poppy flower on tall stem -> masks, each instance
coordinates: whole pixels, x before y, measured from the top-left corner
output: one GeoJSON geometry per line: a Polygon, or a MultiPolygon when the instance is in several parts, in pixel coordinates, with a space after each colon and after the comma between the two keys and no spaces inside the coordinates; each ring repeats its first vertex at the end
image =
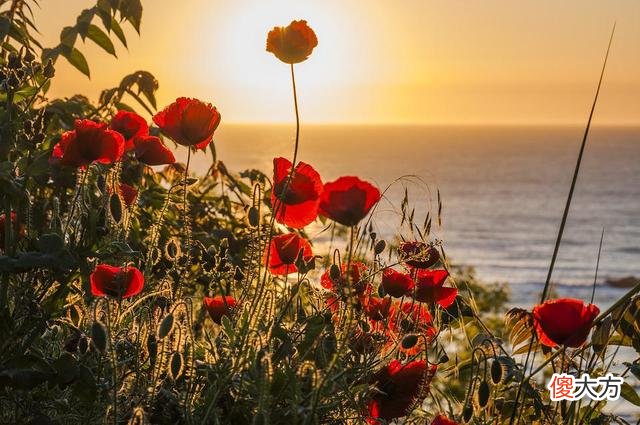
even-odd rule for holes
{"type": "Polygon", "coordinates": [[[136,295],[142,291],[144,284],[144,277],[140,270],[135,267],[120,267],[103,264],[99,264],[94,270],[90,276],[90,281],[91,291],[94,296],[107,296],[115,298],[128,298],[136,295]]]}
{"type": "Polygon", "coordinates": [[[215,131],[220,123],[221,115],[214,106],[196,99],[181,97],[158,113],[153,118],[154,123],[159,127],[162,133],[180,145],[204,150],[211,141],[215,131]]]}
{"type": "Polygon", "coordinates": [[[110,124],[110,129],[115,130],[123,136],[125,143],[125,151],[131,151],[134,147],[134,140],[138,137],[147,136],[149,131],[149,127],[145,119],[139,115],[133,112],[121,110],[114,116],[110,124]]]}
{"type": "Polygon", "coordinates": [[[306,60],[310,55],[318,43],[316,35],[312,29],[310,28],[305,20],[294,21],[285,27],[275,27],[268,33],[266,46],[266,50],[272,53],[283,62],[292,65],[306,60]]]}
{"type": "Polygon", "coordinates": [[[204,297],[203,303],[205,308],[209,314],[212,320],[217,324],[221,324],[222,317],[226,316],[230,316],[238,304],[235,298],[231,296],[226,296],[218,295],[213,297],[204,297]]]}
{"type": "Polygon", "coordinates": [[[438,270],[418,270],[416,276],[416,283],[415,292],[413,296],[416,301],[432,304],[437,304],[444,308],[446,308],[452,305],[458,293],[457,288],[443,287],[449,274],[445,269],[438,270]]]}
{"type": "Polygon", "coordinates": [[[309,242],[295,233],[290,233],[276,236],[272,240],[269,248],[264,251],[263,262],[266,262],[268,257],[268,266],[271,273],[275,275],[285,275],[298,272],[295,263],[302,250],[302,258],[306,261],[310,260],[313,256],[311,246],[309,242]]]}
{"type": "Polygon", "coordinates": [[[570,298],[563,298],[561,299],[549,300],[534,307],[532,312],[534,328],[541,344],[552,348],[558,346],[562,346],[576,348],[581,346],[585,343],[594,321],[600,311],[596,305],[592,304],[586,304],[581,300],[570,298]]]}
{"type": "Polygon", "coordinates": [[[274,211],[276,221],[293,228],[302,228],[315,220],[318,213],[318,206],[323,188],[320,176],[316,170],[308,164],[300,161],[292,171],[292,163],[285,158],[279,157],[273,159],[274,167],[274,173],[273,186],[271,194],[271,204],[274,211]]]}
{"type": "Polygon", "coordinates": [[[371,209],[380,199],[381,195],[379,190],[373,185],[354,176],[343,176],[334,181],[325,184],[323,190],[319,205],[319,214],[346,226],[355,226],[368,214],[371,209]]]}
{"type": "Polygon", "coordinates": [[[95,163],[110,164],[119,161],[124,153],[125,145],[124,139],[122,135],[116,131],[108,129],[106,124],[85,119],[74,121],[74,130],[63,133],[59,142],[54,146],[50,162],[52,164],[57,164],[65,166],[71,166],[84,169],[91,164],[95,163]]]}
{"type": "Polygon", "coordinates": [[[387,422],[397,418],[406,416],[414,405],[419,402],[418,398],[424,393],[435,373],[436,365],[431,365],[425,360],[415,360],[403,365],[399,360],[392,360],[389,364],[377,372],[372,378],[373,389],[372,395],[367,404],[368,418],[368,424],[381,424],[381,419],[387,422]]]}

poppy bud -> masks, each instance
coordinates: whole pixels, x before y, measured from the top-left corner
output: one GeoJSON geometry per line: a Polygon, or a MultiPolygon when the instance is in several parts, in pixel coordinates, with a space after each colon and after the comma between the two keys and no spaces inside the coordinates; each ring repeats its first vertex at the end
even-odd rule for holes
{"type": "Polygon", "coordinates": [[[146,344],[149,355],[150,364],[153,366],[155,363],[157,356],[157,342],[156,338],[154,334],[150,333],[147,338],[146,344]]]}
{"type": "Polygon", "coordinates": [[[386,243],[384,240],[380,240],[375,244],[374,249],[374,253],[377,255],[381,254],[385,249],[386,247],[386,243]]]}
{"type": "Polygon", "coordinates": [[[173,314],[169,313],[162,321],[159,326],[158,331],[158,339],[162,339],[168,335],[171,331],[173,327],[174,321],[174,319],[173,314]]]}
{"type": "Polygon", "coordinates": [[[253,206],[249,209],[248,214],[248,216],[249,222],[252,227],[257,227],[259,224],[260,220],[260,216],[258,208],[254,206],[253,206]]]}
{"type": "Polygon", "coordinates": [[[110,200],[110,209],[111,215],[115,222],[118,223],[121,221],[122,217],[122,204],[120,198],[118,194],[115,193],[111,195],[110,200]]]}
{"type": "Polygon", "coordinates": [[[234,274],[234,280],[238,282],[241,282],[244,278],[244,274],[240,268],[238,267],[236,267],[234,274]]]}
{"type": "Polygon", "coordinates": [[[480,406],[482,408],[486,407],[488,403],[490,394],[490,388],[488,383],[485,379],[479,385],[477,394],[479,407],[480,406]]]}
{"type": "Polygon", "coordinates": [[[107,334],[106,327],[100,321],[95,321],[92,325],[91,331],[91,335],[93,343],[97,350],[101,352],[105,352],[107,345],[107,334]]]}
{"type": "Polygon", "coordinates": [[[170,373],[171,377],[175,380],[179,377],[182,371],[183,361],[182,354],[176,351],[172,355],[170,362],[170,373]]]}
{"type": "Polygon", "coordinates": [[[341,276],[340,269],[337,264],[332,264],[330,268],[329,277],[330,275],[331,280],[336,281],[338,281],[339,280],[341,276]]]}
{"type": "Polygon", "coordinates": [[[470,422],[473,416],[473,406],[470,404],[469,403],[463,410],[463,421],[466,423],[470,422]]]}
{"type": "Polygon", "coordinates": [[[498,359],[494,359],[491,366],[491,378],[493,383],[495,384],[499,384],[502,380],[503,370],[499,360],[498,359]]]}

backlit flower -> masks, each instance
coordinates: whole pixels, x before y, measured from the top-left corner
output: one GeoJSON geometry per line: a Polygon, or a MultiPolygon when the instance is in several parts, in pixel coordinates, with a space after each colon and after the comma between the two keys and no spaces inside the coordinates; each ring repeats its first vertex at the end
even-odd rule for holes
{"type": "MultiPolygon", "coordinates": [[[[311,246],[307,240],[294,233],[290,233],[276,236],[271,241],[269,253],[269,269],[272,274],[277,275],[283,275],[297,272],[298,270],[295,264],[297,257],[302,250],[303,260],[307,261],[311,259],[313,255],[311,246]]],[[[265,261],[267,256],[266,249],[262,260],[265,261]]]]}
{"type": "Polygon", "coordinates": [[[400,260],[405,262],[409,266],[420,269],[427,269],[433,266],[439,261],[440,257],[438,250],[435,247],[420,241],[409,241],[407,242],[402,242],[399,247],[399,252],[400,260]]]}
{"type": "Polygon", "coordinates": [[[50,163],[68,166],[80,167],[84,168],[93,163],[109,164],[120,160],[124,152],[124,140],[121,134],[113,130],[108,129],[106,124],[102,123],[98,123],[90,120],[76,120],[74,124],[74,130],[63,133],[60,141],[54,146],[52,155],[50,159],[50,163]]]}
{"type": "Polygon", "coordinates": [[[123,136],[125,143],[125,151],[131,151],[134,147],[134,141],[136,137],[148,135],[149,128],[145,119],[139,115],[133,112],[121,110],[114,116],[110,124],[110,128],[118,132],[123,136]]]}
{"type": "Polygon", "coordinates": [[[232,312],[236,307],[237,303],[235,298],[231,296],[224,296],[218,295],[213,297],[204,297],[204,306],[207,311],[212,319],[215,323],[220,324],[223,316],[230,316],[232,312]]]}
{"type": "Polygon", "coordinates": [[[382,285],[386,294],[398,298],[410,294],[415,285],[414,281],[409,274],[399,272],[391,268],[387,268],[383,270],[382,277],[382,285]]]}
{"type": "Polygon", "coordinates": [[[361,297],[360,303],[362,307],[364,314],[370,319],[374,321],[384,320],[389,316],[391,309],[392,299],[388,297],[383,297],[383,298],[368,295],[361,297]]]}
{"type": "Polygon", "coordinates": [[[317,37],[314,32],[307,24],[305,20],[293,21],[286,27],[274,27],[268,34],[266,48],[267,51],[273,53],[277,58],[286,63],[291,64],[302,62],[308,58],[318,43],[317,37]]]}
{"type": "Polygon", "coordinates": [[[311,165],[299,161],[289,181],[292,163],[287,159],[279,157],[274,159],[274,178],[271,196],[271,204],[275,211],[277,221],[293,228],[302,228],[315,220],[318,213],[318,206],[323,188],[320,176],[311,165]]]}
{"type": "Polygon", "coordinates": [[[373,424],[381,424],[380,419],[388,422],[396,418],[406,416],[417,402],[419,397],[429,384],[431,378],[435,372],[435,366],[431,366],[424,360],[416,360],[403,365],[397,360],[392,360],[389,365],[385,366],[372,377],[372,384],[376,387],[367,405],[368,413],[368,423],[373,424]]]}
{"type": "Polygon", "coordinates": [[[159,127],[163,134],[170,138],[178,144],[204,150],[211,141],[214,133],[220,122],[221,116],[215,107],[208,103],[195,99],[181,97],[154,116],[153,121],[159,127]]]}
{"type": "Polygon", "coordinates": [[[126,298],[134,296],[142,291],[144,283],[144,278],[140,270],[134,267],[118,267],[105,264],[99,264],[90,276],[91,293],[95,296],[107,296],[117,298],[126,298]]]}
{"type": "Polygon", "coordinates": [[[339,177],[336,181],[330,182],[325,184],[320,201],[319,208],[319,213],[324,216],[346,226],[355,226],[368,214],[371,209],[380,199],[380,192],[376,187],[367,182],[352,176],[339,177]]]}
{"type": "Polygon", "coordinates": [[[137,160],[147,165],[151,166],[171,164],[175,163],[175,159],[174,155],[170,149],[166,147],[158,137],[146,135],[146,136],[137,137],[134,141],[134,153],[137,160]]]}
{"type": "Polygon", "coordinates": [[[533,316],[533,322],[536,333],[541,344],[550,347],[555,347],[561,345],[574,348],[582,346],[585,342],[595,319],[598,315],[600,311],[596,305],[592,304],[585,305],[583,301],[577,299],[567,298],[561,299],[549,300],[534,307],[532,312],[533,316]]]}
{"type": "Polygon", "coordinates": [[[414,299],[418,301],[433,304],[439,304],[441,307],[446,308],[453,304],[458,293],[457,288],[452,288],[443,286],[449,274],[445,269],[439,270],[418,270],[414,295],[414,299]]]}

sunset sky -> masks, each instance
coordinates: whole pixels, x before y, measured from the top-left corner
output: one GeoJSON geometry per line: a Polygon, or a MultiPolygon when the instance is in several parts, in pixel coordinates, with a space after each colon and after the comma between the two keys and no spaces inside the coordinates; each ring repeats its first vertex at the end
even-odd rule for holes
{"type": "MultiPolygon", "coordinates": [[[[618,26],[595,122],[605,124],[640,124],[640,1],[634,0],[481,0],[405,0],[396,2],[373,0],[183,0],[143,0],[144,11],[140,38],[128,26],[129,50],[117,44],[119,61],[88,42],[79,46],[89,59],[92,75],[91,81],[61,60],[51,96],[67,96],[80,92],[96,97],[102,88],[116,86],[122,76],[139,69],[151,71],[160,81],[159,107],[180,96],[192,96],[217,104],[226,122],[289,122],[293,118],[288,68],[265,50],[266,33],[275,25],[286,25],[293,19],[306,19],[316,32],[320,43],[309,60],[296,67],[303,122],[313,123],[518,124],[549,124],[582,123],[586,118],[611,28],[615,20],[618,26]]],[[[79,12],[95,3],[91,0],[45,0],[37,16],[46,46],[55,45],[61,27],[73,24],[79,12]]]]}

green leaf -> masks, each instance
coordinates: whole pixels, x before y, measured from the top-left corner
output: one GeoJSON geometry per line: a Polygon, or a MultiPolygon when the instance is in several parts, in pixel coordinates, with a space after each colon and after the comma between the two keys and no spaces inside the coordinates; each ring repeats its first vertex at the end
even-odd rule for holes
{"type": "Polygon", "coordinates": [[[68,53],[63,53],[64,57],[68,60],[68,62],[85,75],[90,78],[90,72],[88,64],[86,59],[82,53],[78,49],[74,48],[68,53]]]}
{"type": "Polygon", "coordinates": [[[66,27],[61,31],[60,38],[60,43],[66,47],[73,48],[74,45],[77,38],[78,32],[76,28],[72,27],[66,27]]]}
{"type": "Polygon", "coordinates": [[[91,24],[88,28],[87,33],[87,37],[94,42],[104,50],[108,53],[116,57],[117,57],[114,46],[107,34],[95,25],[91,24]]]}
{"type": "Polygon", "coordinates": [[[121,17],[126,20],[130,22],[133,27],[135,28],[136,32],[140,33],[140,26],[143,8],[140,0],[123,0],[120,7],[121,17]]]}
{"type": "Polygon", "coordinates": [[[640,397],[636,392],[634,388],[629,384],[625,382],[622,384],[621,391],[621,395],[624,399],[633,404],[637,406],[640,406],[640,397]]]}

